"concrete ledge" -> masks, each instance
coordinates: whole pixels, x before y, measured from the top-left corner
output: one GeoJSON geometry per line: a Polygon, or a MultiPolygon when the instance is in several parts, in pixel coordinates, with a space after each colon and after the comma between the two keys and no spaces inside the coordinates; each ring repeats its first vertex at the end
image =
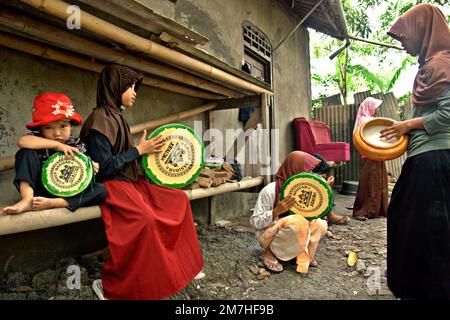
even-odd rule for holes
{"type": "MultiPolygon", "coordinates": [[[[101,212],[98,206],[84,207],[72,212],[64,208],[52,209],[37,211],[25,212],[21,214],[15,215],[0,216],[0,236],[34,230],[47,228],[69,224],[93,219],[101,217],[101,212]]],[[[263,177],[248,178],[235,183],[228,183],[214,188],[204,189],[184,190],[190,200],[194,200],[208,197],[224,193],[247,189],[263,184],[263,177]]]]}

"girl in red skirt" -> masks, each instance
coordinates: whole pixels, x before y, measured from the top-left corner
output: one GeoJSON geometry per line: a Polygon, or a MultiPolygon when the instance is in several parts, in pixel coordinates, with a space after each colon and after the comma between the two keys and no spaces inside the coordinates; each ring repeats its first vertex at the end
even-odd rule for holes
{"type": "Polygon", "coordinates": [[[88,154],[101,165],[96,179],[103,182],[107,190],[107,200],[100,206],[109,245],[110,256],[103,266],[102,281],[105,299],[159,299],[171,296],[186,286],[203,269],[203,261],[189,200],[183,191],[154,185],[144,179],[138,161],[139,156],[162,151],[163,139],[159,136],[147,141],[145,130],[139,143],[134,148],[131,132],[121,110],[134,106],[137,90],[144,77],[127,67],[118,65],[109,65],[101,72],[97,90],[97,106],[87,119],[81,130],[80,137],[86,142],[88,154]]]}

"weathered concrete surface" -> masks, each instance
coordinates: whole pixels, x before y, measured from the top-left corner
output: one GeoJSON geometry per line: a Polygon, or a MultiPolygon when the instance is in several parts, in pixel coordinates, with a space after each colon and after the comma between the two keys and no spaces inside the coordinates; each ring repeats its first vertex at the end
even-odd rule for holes
{"type": "Polygon", "coordinates": [[[223,220],[230,220],[238,218],[246,214],[251,214],[252,210],[255,206],[258,195],[258,193],[240,192],[234,192],[232,193],[228,193],[216,196],[211,199],[211,223],[214,224],[218,221],[223,220]]]}
{"type": "MultiPolygon", "coordinates": [[[[31,121],[33,101],[35,96],[44,92],[61,92],[69,96],[76,110],[83,118],[87,117],[96,103],[96,94],[98,74],[32,56],[9,49],[1,48],[0,54],[0,156],[13,156],[18,149],[16,142],[19,137],[27,132],[25,124],[31,121]]],[[[192,98],[145,86],[141,86],[136,104],[133,108],[123,112],[130,126],[147,121],[155,119],[192,108],[204,104],[201,99],[192,98]]],[[[193,127],[195,120],[203,121],[205,116],[200,115],[180,122],[193,127]]],[[[78,135],[80,127],[73,130],[74,135],[78,135]]],[[[136,135],[137,139],[141,135],[136,135]]]]}
{"type": "MultiPolygon", "coordinates": [[[[219,0],[200,1],[190,0],[179,0],[175,3],[152,0],[144,0],[143,2],[160,14],[172,19],[185,26],[207,37],[209,42],[200,47],[220,59],[237,68],[241,67],[244,50],[244,45],[242,33],[242,22],[249,21],[267,36],[273,48],[280,42],[282,38],[292,30],[299,21],[281,6],[279,1],[269,0],[229,0],[225,1],[219,0]]],[[[309,53],[309,38],[307,30],[303,28],[299,28],[296,33],[286,40],[273,55],[272,62],[272,71],[274,94],[274,127],[280,129],[279,142],[279,152],[275,152],[273,156],[279,156],[277,164],[294,148],[293,131],[290,123],[294,117],[305,116],[309,118],[309,112],[311,99],[309,53]]],[[[220,130],[238,128],[242,125],[237,120],[238,114],[237,110],[219,113],[217,126],[220,130]]]]}

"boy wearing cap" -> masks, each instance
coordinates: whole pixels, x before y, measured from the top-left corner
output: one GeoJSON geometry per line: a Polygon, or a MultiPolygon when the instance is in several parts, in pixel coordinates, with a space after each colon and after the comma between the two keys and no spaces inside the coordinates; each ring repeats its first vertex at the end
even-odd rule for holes
{"type": "MultiPolygon", "coordinates": [[[[45,189],[41,181],[41,172],[43,164],[51,155],[57,152],[62,152],[69,157],[76,153],[82,153],[86,152],[85,145],[71,135],[72,127],[82,124],[82,118],[75,110],[69,98],[62,93],[44,93],[35,97],[32,116],[33,122],[26,125],[32,132],[20,138],[17,144],[21,149],[16,153],[15,159],[16,176],[13,183],[19,191],[22,199],[14,205],[3,208],[3,214],[18,214],[26,211],[65,207],[73,212],[80,207],[98,205],[103,202],[106,197],[106,189],[101,183],[93,183],[92,187],[77,195],[65,198],[56,198],[45,189]]],[[[99,165],[93,162],[94,172],[98,173],[99,165]]]]}

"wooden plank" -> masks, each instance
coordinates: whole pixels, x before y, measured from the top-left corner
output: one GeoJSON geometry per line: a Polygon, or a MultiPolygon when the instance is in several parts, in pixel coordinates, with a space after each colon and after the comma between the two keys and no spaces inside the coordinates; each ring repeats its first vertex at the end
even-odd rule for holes
{"type": "MultiPolygon", "coordinates": [[[[242,136],[245,136],[245,132],[249,129],[253,129],[258,125],[256,124],[261,123],[261,108],[257,107],[251,115],[249,119],[243,128],[243,130],[236,138],[236,139],[230,147],[225,153],[225,157],[227,157],[232,151],[233,153],[233,158],[235,158],[238,154],[237,145],[237,141],[241,141],[239,140],[242,139],[242,136]]],[[[247,146],[248,138],[249,137],[245,137],[244,144],[245,142],[245,147],[247,146]]],[[[246,169],[245,165],[244,167],[244,171],[246,169]]],[[[247,174],[247,172],[244,173],[247,174]]],[[[245,149],[244,152],[246,151],[245,149]]],[[[253,171],[252,169],[251,172],[253,171]]]]}
{"type": "Polygon", "coordinates": [[[218,106],[214,109],[217,110],[221,110],[238,108],[251,107],[257,108],[260,107],[261,99],[259,95],[251,95],[253,96],[248,96],[241,98],[232,98],[222,99],[218,102],[218,106]]]}
{"type": "Polygon", "coordinates": [[[262,122],[261,117],[262,111],[261,113],[261,108],[256,108],[252,114],[251,115],[249,119],[246,123],[243,129],[245,131],[251,128],[255,128],[258,123],[262,122]]]}
{"type": "MultiPolygon", "coordinates": [[[[263,139],[263,146],[258,146],[263,148],[263,155],[264,159],[260,159],[264,162],[260,165],[270,172],[271,151],[270,126],[269,103],[269,98],[267,94],[261,94],[261,107],[262,125],[264,138],[263,139]]],[[[264,177],[264,185],[270,184],[272,176],[273,175],[267,174],[264,177]]]]}
{"type": "MultiPolygon", "coordinates": [[[[208,110],[207,113],[207,129],[215,128],[215,117],[214,110],[208,110]]],[[[204,142],[205,149],[213,143],[212,138],[213,140],[213,135],[211,135],[211,131],[209,131],[209,133],[204,142]]],[[[211,156],[211,154],[205,154],[205,156],[211,156]]]]}

